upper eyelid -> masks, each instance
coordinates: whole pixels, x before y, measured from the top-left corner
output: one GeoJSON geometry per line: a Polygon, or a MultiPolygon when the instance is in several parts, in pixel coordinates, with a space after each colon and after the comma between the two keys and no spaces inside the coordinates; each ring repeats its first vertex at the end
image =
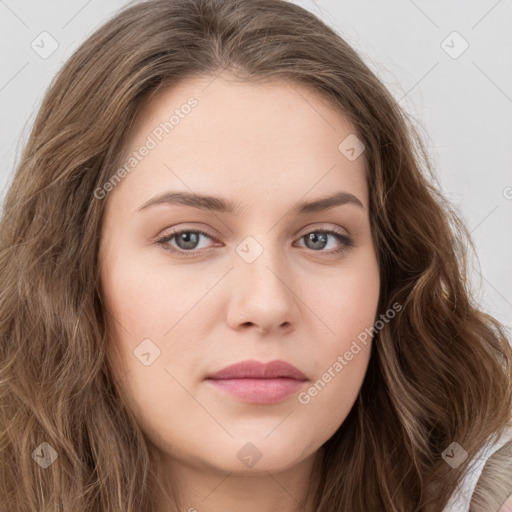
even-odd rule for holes
{"type": "MultiPolygon", "coordinates": [[[[298,230],[294,236],[302,237],[311,232],[322,231],[331,231],[344,236],[350,237],[351,235],[347,228],[339,226],[335,227],[326,225],[325,224],[319,226],[315,225],[311,226],[311,225],[298,230]]],[[[220,238],[221,235],[217,235],[215,229],[213,234],[208,232],[212,230],[211,228],[195,227],[190,227],[186,226],[182,228],[167,228],[172,230],[166,234],[160,235],[154,238],[159,238],[179,234],[183,232],[203,232],[203,234],[211,238],[220,238]]]]}

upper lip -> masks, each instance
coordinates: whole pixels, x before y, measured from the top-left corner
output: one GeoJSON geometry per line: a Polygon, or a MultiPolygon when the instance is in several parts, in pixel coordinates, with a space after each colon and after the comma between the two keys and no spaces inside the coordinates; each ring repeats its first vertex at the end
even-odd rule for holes
{"type": "Polygon", "coordinates": [[[307,380],[307,377],[296,367],[282,360],[276,360],[265,363],[260,362],[256,360],[248,360],[230,365],[215,373],[210,374],[205,378],[214,380],[229,379],[252,378],[257,379],[288,378],[294,379],[302,381],[307,380]]]}

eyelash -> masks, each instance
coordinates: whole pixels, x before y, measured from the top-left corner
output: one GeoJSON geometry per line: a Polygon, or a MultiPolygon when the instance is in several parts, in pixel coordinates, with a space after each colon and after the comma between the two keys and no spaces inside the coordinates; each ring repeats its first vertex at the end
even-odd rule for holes
{"type": "MultiPolygon", "coordinates": [[[[156,243],[162,246],[166,250],[179,256],[188,257],[195,256],[204,249],[186,251],[181,249],[177,249],[166,244],[172,240],[175,237],[184,233],[193,233],[203,235],[211,239],[214,239],[207,232],[200,230],[185,229],[173,232],[165,235],[157,239],[156,243]]],[[[323,250],[316,251],[312,250],[311,251],[325,254],[327,256],[334,256],[342,254],[349,251],[354,245],[353,239],[346,235],[333,230],[327,230],[317,229],[304,234],[298,240],[302,239],[312,233],[320,233],[334,236],[342,244],[341,248],[329,252],[323,253],[323,250]]]]}

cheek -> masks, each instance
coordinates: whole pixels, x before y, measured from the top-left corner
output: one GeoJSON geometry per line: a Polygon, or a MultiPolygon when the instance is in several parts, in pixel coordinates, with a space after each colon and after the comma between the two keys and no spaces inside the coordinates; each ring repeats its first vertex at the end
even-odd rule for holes
{"type": "Polygon", "coordinates": [[[330,331],[325,335],[317,339],[317,343],[311,347],[309,355],[315,362],[315,379],[297,397],[304,418],[319,437],[329,438],[345,420],[356,400],[365,377],[372,348],[372,329],[374,325],[378,298],[378,289],[373,282],[365,286],[358,286],[355,282],[353,288],[345,284],[344,292],[323,303],[325,316],[329,322],[330,331]]]}
{"type": "Polygon", "coordinates": [[[111,258],[103,277],[105,284],[104,291],[108,308],[119,325],[135,339],[153,336],[161,338],[168,332],[193,305],[197,300],[206,284],[202,285],[197,276],[178,266],[171,273],[169,265],[164,263],[151,261],[133,254],[132,256],[111,258]]]}
{"type": "Polygon", "coordinates": [[[346,357],[345,353],[339,350],[334,350],[327,357],[315,380],[307,387],[297,395],[297,402],[296,417],[301,419],[304,424],[313,432],[316,439],[321,439],[323,443],[332,436],[344,422],[356,400],[365,376],[371,351],[371,343],[364,345],[359,342],[359,347],[348,351],[351,355],[349,361],[346,357]]]}
{"type": "Polygon", "coordinates": [[[154,429],[154,425],[170,425],[169,420],[176,410],[185,415],[197,413],[195,403],[179,384],[190,380],[190,369],[194,368],[200,346],[187,329],[187,317],[180,321],[200,293],[193,288],[198,285],[182,272],[177,271],[170,275],[168,269],[156,267],[134,257],[116,257],[111,256],[102,278],[105,302],[108,310],[110,331],[108,351],[116,381],[139,424],[156,439],[161,435],[159,428],[154,429]]]}
{"type": "Polygon", "coordinates": [[[379,298],[380,284],[379,270],[377,262],[372,251],[359,252],[356,257],[347,260],[347,264],[329,275],[329,279],[323,279],[309,284],[307,297],[313,309],[325,325],[327,330],[324,338],[328,343],[324,353],[332,355],[329,347],[341,350],[350,345],[351,340],[355,338],[367,328],[371,328],[376,319],[379,298]]]}
{"type": "MultiPolygon", "coordinates": [[[[117,378],[122,378],[130,390],[130,395],[135,403],[143,404],[151,409],[152,399],[157,402],[163,385],[169,393],[169,381],[174,382],[167,369],[172,369],[174,375],[181,383],[190,379],[189,370],[196,367],[198,355],[202,350],[202,336],[197,336],[198,328],[193,316],[202,308],[198,301],[212,287],[217,276],[200,280],[190,267],[175,266],[172,271],[166,261],[152,262],[126,250],[119,250],[115,255],[111,254],[102,274],[103,292],[108,315],[110,330],[108,350],[117,378]],[[151,397],[139,395],[144,390],[151,390],[151,397]],[[129,373],[131,379],[123,379],[129,373]]],[[[157,417],[161,412],[155,403],[157,417]]]]}
{"type": "Polygon", "coordinates": [[[360,254],[357,260],[338,272],[329,282],[329,293],[324,288],[311,286],[308,296],[315,307],[314,311],[322,321],[324,335],[317,338],[317,343],[310,345],[310,357],[315,361],[316,381],[299,397],[299,403],[318,410],[323,417],[329,416],[334,423],[342,422],[348,413],[356,398],[365,376],[371,352],[372,338],[377,313],[380,285],[378,264],[370,250],[367,254],[360,254]]]}

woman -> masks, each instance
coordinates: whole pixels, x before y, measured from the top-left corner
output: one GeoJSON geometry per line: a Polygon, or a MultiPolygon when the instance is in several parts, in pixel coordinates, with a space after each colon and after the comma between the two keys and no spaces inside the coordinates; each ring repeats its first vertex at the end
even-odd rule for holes
{"type": "Polygon", "coordinates": [[[465,246],[470,234],[429,179],[434,177],[421,141],[396,102],[349,45],[310,12],[284,1],[151,0],[127,8],[93,34],[68,61],[47,92],[6,200],[0,231],[2,267],[1,320],[1,496],[3,510],[152,511],[415,511],[499,510],[512,490],[511,452],[512,353],[503,326],[476,306],[466,282],[465,246]]]}

